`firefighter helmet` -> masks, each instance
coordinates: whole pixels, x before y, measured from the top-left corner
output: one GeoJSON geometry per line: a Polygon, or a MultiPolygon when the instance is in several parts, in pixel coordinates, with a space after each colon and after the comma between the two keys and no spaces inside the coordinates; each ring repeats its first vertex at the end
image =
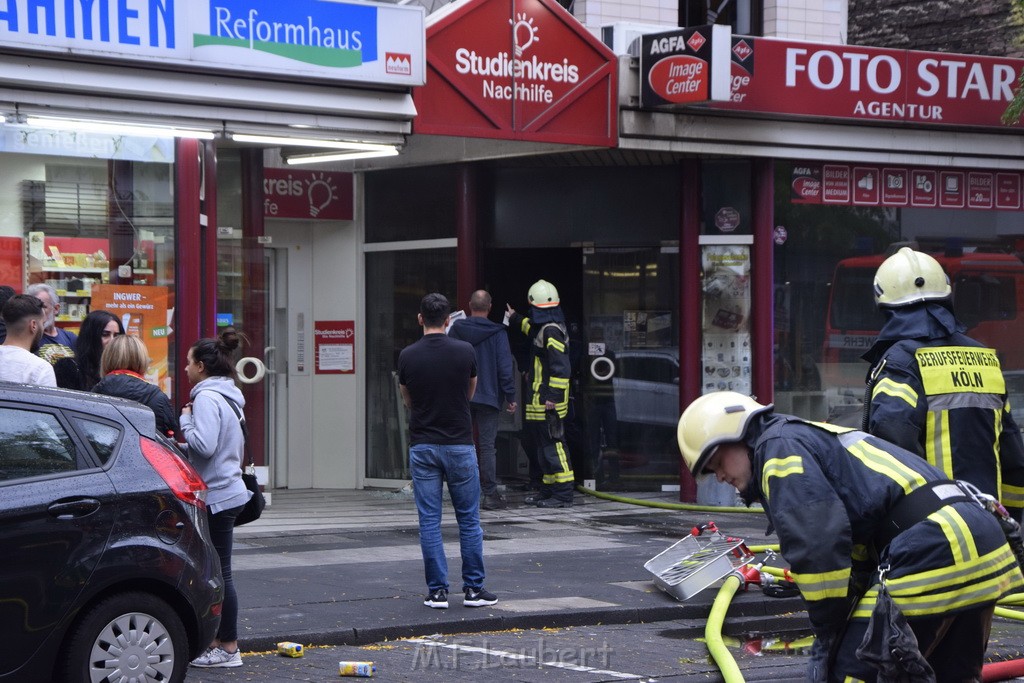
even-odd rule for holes
{"type": "Polygon", "coordinates": [[[922,302],[944,300],[950,297],[951,289],[948,277],[940,264],[930,255],[904,247],[895,254],[886,259],[877,270],[874,280],[874,292],[876,304],[880,307],[900,307],[922,302]]]}
{"type": "Polygon", "coordinates": [[[540,279],[530,287],[528,294],[528,299],[530,304],[539,308],[549,308],[558,306],[560,302],[559,295],[555,286],[546,280],[540,279]]]}
{"type": "Polygon", "coordinates": [[[685,464],[694,476],[701,474],[717,445],[742,440],[754,416],[772,409],[772,405],[763,405],[746,395],[731,391],[720,391],[703,395],[691,403],[683,413],[678,423],[677,440],[685,464]]]}

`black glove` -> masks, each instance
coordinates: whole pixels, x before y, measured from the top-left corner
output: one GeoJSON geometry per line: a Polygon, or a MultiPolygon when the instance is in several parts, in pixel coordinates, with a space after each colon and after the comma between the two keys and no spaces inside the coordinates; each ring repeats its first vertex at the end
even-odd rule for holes
{"type": "Polygon", "coordinates": [[[545,410],[545,418],[550,438],[554,440],[562,440],[564,437],[564,425],[563,421],[558,415],[556,410],[545,410]]]}

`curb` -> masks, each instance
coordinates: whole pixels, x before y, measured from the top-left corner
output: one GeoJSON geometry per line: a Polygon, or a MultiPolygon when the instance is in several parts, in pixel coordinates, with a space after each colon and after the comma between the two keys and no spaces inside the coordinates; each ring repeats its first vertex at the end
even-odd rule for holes
{"type": "MultiPolygon", "coordinates": [[[[286,633],[275,636],[264,634],[241,636],[242,650],[247,653],[275,650],[277,642],[290,641],[319,646],[362,646],[407,638],[436,634],[446,635],[522,629],[527,630],[587,626],[678,621],[695,623],[682,625],[684,630],[701,634],[711,605],[703,603],[681,603],[647,608],[625,608],[591,609],[574,612],[554,612],[480,617],[447,622],[416,622],[390,626],[345,628],[321,631],[312,630],[286,633]]],[[[764,598],[760,595],[744,600],[745,594],[739,594],[730,607],[727,615],[734,623],[727,623],[729,633],[771,630],[791,630],[795,628],[809,628],[802,599],[798,597],[782,598],[764,598]],[[784,618],[787,628],[779,629],[780,620],[784,618]],[[801,625],[793,623],[802,619],[801,625]]]]}

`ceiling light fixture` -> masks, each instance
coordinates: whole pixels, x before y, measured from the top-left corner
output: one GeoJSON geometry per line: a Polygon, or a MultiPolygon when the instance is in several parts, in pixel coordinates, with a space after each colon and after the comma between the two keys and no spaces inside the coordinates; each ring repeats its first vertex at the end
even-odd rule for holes
{"type": "Polygon", "coordinates": [[[289,165],[299,165],[343,161],[392,156],[399,155],[398,149],[391,145],[378,145],[376,150],[357,151],[319,154],[295,155],[286,157],[285,162],[289,165]]]}
{"type": "Polygon", "coordinates": [[[233,134],[229,135],[234,142],[249,143],[296,147],[315,147],[344,150],[367,151],[375,151],[387,148],[395,148],[389,144],[315,138],[242,134],[233,134]]]}
{"type": "Polygon", "coordinates": [[[27,127],[39,129],[97,133],[134,136],[145,136],[163,138],[190,138],[211,140],[215,137],[213,131],[181,128],[165,126],[91,120],[83,119],[29,116],[24,120],[27,127]]]}

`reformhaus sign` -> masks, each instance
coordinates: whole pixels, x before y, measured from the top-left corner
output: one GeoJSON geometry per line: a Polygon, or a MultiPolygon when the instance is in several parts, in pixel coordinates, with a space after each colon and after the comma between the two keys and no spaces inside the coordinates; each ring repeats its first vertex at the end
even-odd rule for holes
{"type": "Polygon", "coordinates": [[[146,62],[162,66],[177,65],[193,70],[237,71],[402,86],[423,85],[425,76],[424,11],[423,7],[339,2],[332,0],[5,0],[0,9],[0,48],[4,47],[107,60],[146,62]]]}

